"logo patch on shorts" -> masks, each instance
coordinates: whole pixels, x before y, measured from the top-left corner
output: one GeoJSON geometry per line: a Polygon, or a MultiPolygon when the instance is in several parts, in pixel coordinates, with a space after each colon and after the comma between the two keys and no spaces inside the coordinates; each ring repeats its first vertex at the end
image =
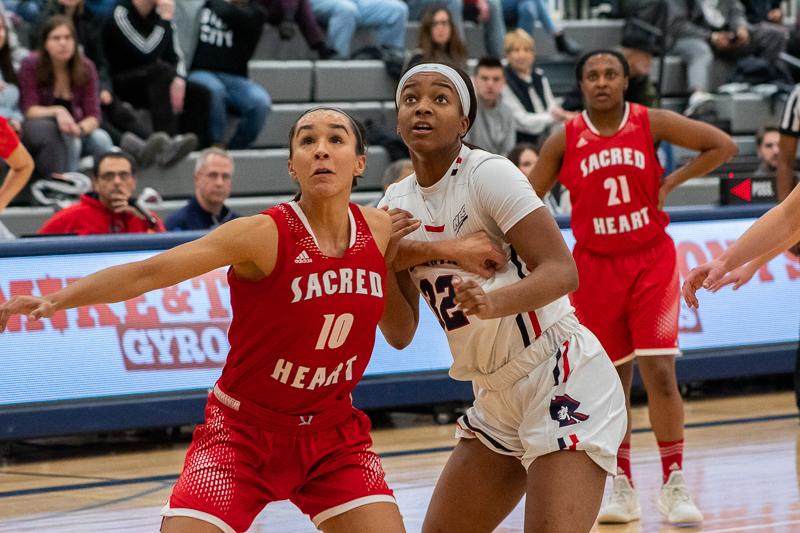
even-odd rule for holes
{"type": "Polygon", "coordinates": [[[550,415],[553,420],[559,422],[559,426],[562,427],[573,425],[588,419],[589,415],[576,411],[580,405],[580,402],[572,398],[568,394],[555,396],[551,401],[550,406],[550,415]]]}

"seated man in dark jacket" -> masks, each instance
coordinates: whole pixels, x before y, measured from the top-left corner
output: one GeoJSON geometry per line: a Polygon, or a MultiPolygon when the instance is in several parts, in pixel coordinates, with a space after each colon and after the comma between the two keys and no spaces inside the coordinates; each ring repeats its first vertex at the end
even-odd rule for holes
{"type": "Polygon", "coordinates": [[[203,230],[210,229],[239,216],[224,205],[225,200],[230,196],[234,169],[234,163],[229,153],[221,149],[212,147],[202,151],[196,163],[194,175],[195,194],[184,207],[170,215],[166,221],[166,226],[169,231],[203,230]]]}

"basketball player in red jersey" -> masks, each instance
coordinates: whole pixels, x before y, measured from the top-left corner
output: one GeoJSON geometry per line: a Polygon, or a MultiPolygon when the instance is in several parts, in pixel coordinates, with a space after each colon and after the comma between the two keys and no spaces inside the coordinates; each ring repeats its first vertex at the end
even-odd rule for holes
{"type": "MultiPolygon", "coordinates": [[[[377,455],[371,451],[370,420],[351,405],[350,395],[367,366],[385,303],[392,305],[394,274],[386,276],[385,260],[391,260],[390,217],[385,212],[348,203],[353,179],[365,169],[364,129],[342,111],[322,107],[304,114],[292,127],[288,168],[301,190],[300,200],[277,206],[255,216],[230,221],[201,238],[143,261],[107,268],[46,297],[16,297],[0,307],[0,331],[12,314],[25,314],[31,319],[49,318],[56,311],[90,304],[117,302],[172,285],[228,264],[233,315],[229,333],[231,349],[223,372],[208,399],[204,423],[196,428],[182,473],[163,512],[162,532],[237,532],[247,530],[258,513],[271,501],[290,499],[324,532],[403,532],[402,520],[377,455]]],[[[389,325],[383,333],[391,343],[397,334],[389,325]]]]}
{"type": "Polygon", "coordinates": [[[683,438],[683,404],[677,387],[675,360],[678,350],[679,284],[674,243],[664,230],[670,218],[662,210],[666,195],[690,177],[705,175],[735,155],[737,147],[725,133],[711,126],[662,109],[649,109],[623,100],[629,77],[628,65],[623,56],[615,51],[600,50],[587,53],[578,63],[576,73],[587,109],[546,141],[530,179],[541,198],[549,191],[557,178],[570,192],[572,203],[572,228],[576,243],[573,253],[579,272],[579,287],[572,297],[580,320],[597,336],[615,364],[625,390],[629,417],[628,432],[618,452],[618,470],[611,498],[600,511],[599,522],[629,522],[640,518],[640,508],[632,483],[630,461],[630,391],[635,357],[647,392],[650,419],[658,444],[662,462],[663,484],[657,507],[670,523],[697,523],[703,520],[687,489],[682,474],[683,438]],[[664,178],[654,147],[662,140],[700,152],[696,158],[664,178]]]}

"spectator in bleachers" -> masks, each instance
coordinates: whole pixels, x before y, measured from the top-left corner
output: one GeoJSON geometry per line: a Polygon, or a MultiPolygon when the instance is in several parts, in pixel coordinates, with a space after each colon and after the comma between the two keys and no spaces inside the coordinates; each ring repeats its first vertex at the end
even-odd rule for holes
{"type": "Polygon", "coordinates": [[[23,118],[20,108],[20,97],[19,86],[17,75],[13,66],[11,48],[6,27],[6,19],[0,15],[0,117],[5,118],[12,129],[16,132],[20,132],[23,118]]]}
{"type": "Polygon", "coordinates": [[[553,21],[549,11],[549,4],[547,0],[502,0],[504,15],[507,21],[516,22],[516,26],[533,35],[535,21],[539,21],[545,30],[554,40],[556,48],[559,52],[575,56],[580,55],[584,49],[579,43],[565,34],[563,29],[556,25],[553,21]]]}
{"type": "Polygon", "coordinates": [[[519,28],[508,33],[504,42],[505,53],[508,63],[505,69],[506,85],[503,89],[503,102],[513,110],[518,142],[528,142],[534,144],[555,125],[560,124],[572,117],[574,113],[566,111],[556,102],[548,81],[542,70],[533,67],[536,55],[534,39],[526,32],[519,28]]]}
{"type": "Polygon", "coordinates": [[[670,37],[674,40],[670,51],[682,58],[687,65],[687,80],[691,94],[684,114],[693,115],[711,100],[711,68],[715,55],[730,62],[749,55],[761,57],[774,64],[786,45],[787,36],[783,30],[772,25],[748,25],[743,6],[739,0],[718,0],[714,2],[687,0],[679,0],[671,3],[670,37]]]}
{"type": "Polygon", "coordinates": [[[93,192],[81,196],[79,202],[56,213],[38,230],[38,234],[74,234],[81,235],[100,234],[158,232],[164,231],[164,225],[157,216],[136,205],[134,195],[136,191],[136,170],[133,158],[124,152],[112,151],[100,156],[95,165],[92,178],[93,192]]]}
{"type": "Polygon", "coordinates": [[[234,163],[230,154],[219,148],[213,147],[204,150],[199,156],[196,163],[194,173],[194,182],[195,194],[184,207],[173,213],[167,218],[165,224],[168,231],[184,231],[212,229],[241,215],[227,208],[224,203],[230,196],[234,171],[234,163]]]}
{"type": "Polygon", "coordinates": [[[516,142],[516,135],[513,112],[503,101],[502,92],[505,85],[505,76],[502,64],[498,58],[492,57],[485,57],[480,59],[475,70],[474,83],[477,98],[478,108],[475,123],[464,138],[465,141],[473,144],[487,151],[501,155],[508,153],[514,146],[516,142]]]}
{"type": "MultiPolygon", "coordinates": [[[[519,143],[508,153],[507,158],[527,176],[530,177],[531,172],[539,158],[537,148],[533,145],[529,143],[519,143]]],[[[556,181],[550,192],[546,194],[543,201],[552,215],[561,214],[570,214],[571,210],[570,194],[568,190],[562,186],[560,182],[556,181]]]]}
{"type": "MultiPolygon", "coordinates": [[[[71,19],[76,28],[78,41],[84,54],[93,61],[98,72],[102,118],[101,126],[111,137],[114,142],[136,157],[139,168],[150,167],[159,156],[168,165],[171,159],[180,159],[189,153],[197,142],[190,139],[171,139],[164,134],[155,134],[151,128],[137,116],[131,106],[114,96],[108,67],[101,40],[102,25],[104,18],[89,10],[85,0],[47,0],[42,14],[46,20],[55,15],[64,15],[71,19]]],[[[31,34],[31,46],[35,48],[39,46],[39,31],[31,34]]]]}
{"type": "Polygon", "coordinates": [[[404,49],[406,28],[408,19],[408,7],[401,0],[311,0],[311,5],[314,13],[318,19],[327,25],[328,46],[335,51],[338,58],[349,58],[351,54],[352,39],[356,29],[361,27],[375,28],[377,45],[397,49],[404,49]]]}
{"type": "Polygon", "coordinates": [[[77,171],[81,157],[87,155],[96,157],[108,151],[113,145],[111,138],[100,126],[101,115],[99,102],[98,77],[94,64],[82,54],[78,46],[76,30],[70,19],[62,16],[56,16],[49,19],[43,27],[40,47],[23,61],[19,75],[21,95],[21,105],[25,118],[23,125],[23,143],[32,153],[36,162],[38,176],[47,177],[54,173],[77,171]]]}
{"type": "MultiPolygon", "coordinates": [[[[114,95],[137,108],[149,111],[152,121],[153,130],[163,132],[171,136],[188,131],[202,139],[206,136],[208,125],[207,109],[210,98],[208,91],[202,86],[185,80],[187,73],[182,51],[174,35],[171,20],[174,14],[174,0],[120,0],[104,24],[101,35],[102,44],[108,64],[114,95]]],[[[166,166],[181,158],[165,156],[175,154],[163,154],[159,164],[166,166]]],[[[178,146],[184,147],[198,140],[188,135],[178,139],[186,143],[178,146]]]]}
{"type": "Polygon", "coordinates": [[[454,26],[462,40],[465,40],[464,25],[464,11],[465,3],[471,4],[478,13],[477,20],[483,27],[484,46],[488,55],[499,57],[503,55],[503,40],[506,30],[502,7],[501,0],[405,0],[409,8],[409,15],[411,20],[420,20],[428,9],[435,6],[445,6],[451,14],[454,26]]]}
{"type": "Polygon", "coordinates": [[[413,162],[407,158],[403,158],[392,162],[391,164],[386,167],[382,176],[382,186],[384,193],[388,188],[389,186],[414,173],[413,162]]]}
{"type": "Polygon", "coordinates": [[[247,0],[207,0],[200,13],[200,32],[193,59],[189,80],[207,88],[211,95],[211,105],[209,109],[209,142],[216,145],[226,144],[230,149],[243,149],[250,146],[262,130],[271,106],[271,98],[263,87],[248,78],[248,63],[254,52],[262,33],[266,13],[260,5],[248,5],[247,0]],[[237,129],[227,143],[224,138],[228,109],[238,117],[237,129]]]}
{"type": "MultiPolygon", "coordinates": [[[[0,214],[5,209],[16,195],[24,189],[34,169],[34,163],[29,153],[20,142],[16,133],[5,118],[0,117],[0,157],[8,168],[5,176],[0,187],[0,214]]],[[[0,222],[0,241],[13,238],[13,234],[0,222]]]]}
{"type": "Polygon", "coordinates": [[[316,51],[320,59],[328,59],[336,55],[336,51],[329,47],[325,40],[325,35],[313,11],[310,0],[258,0],[267,10],[267,22],[273,26],[277,26],[281,39],[288,40],[292,38],[294,32],[294,28],[291,23],[295,22],[299,28],[309,48],[316,51]]]}
{"type": "Polygon", "coordinates": [[[422,18],[417,38],[417,47],[412,53],[403,70],[424,62],[439,62],[456,65],[466,70],[468,51],[453,23],[451,13],[443,6],[429,8],[422,18]]]}
{"type": "Polygon", "coordinates": [[[759,165],[754,173],[755,176],[764,177],[775,177],[780,154],[780,129],[775,125],[765,125],[758,129],[755,136],[757,149],[757,153],[759,160],[759,165]]]}

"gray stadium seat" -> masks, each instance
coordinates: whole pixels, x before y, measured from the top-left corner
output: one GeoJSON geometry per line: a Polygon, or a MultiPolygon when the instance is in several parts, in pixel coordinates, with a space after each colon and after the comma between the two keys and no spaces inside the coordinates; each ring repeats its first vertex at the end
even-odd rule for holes
{"type": "Polygon", "coordinates": [[[757,94],[749,93],[741,93],[732,95],[719,95],[715,96],[717,113],[723,119],[730,119],[731,133],[753,133],[761,126],[768,123],[778,123],[783,105],[782,102],[772,102],[767,98],[757,94]]]}
{"type": "Polygon", "coordinates": [[[35,234],[40,227],[54,214],[55,209],[51,207],[8,207],[0,215],[0,221],[13,233],[18,236],[22,236],[35,234]]]}
{"type": "Polygon", "coordinates": [[[314,73],[314,100],[318,102],[341,101],[387,100],[392,99],[397,84],[386,72],[383,62],[378,60],[351,60],[349,61],[318,61],[314,73]]]}
{"type": "Polygon", "coordinates": [[[254,60],[249,62],[250,79],[264,87],[270,95],[274,103],[295,102],[308,102],[312,100],[312,80],[314,68],[314,62],[307,60],[279,61],[254,60]]]}

